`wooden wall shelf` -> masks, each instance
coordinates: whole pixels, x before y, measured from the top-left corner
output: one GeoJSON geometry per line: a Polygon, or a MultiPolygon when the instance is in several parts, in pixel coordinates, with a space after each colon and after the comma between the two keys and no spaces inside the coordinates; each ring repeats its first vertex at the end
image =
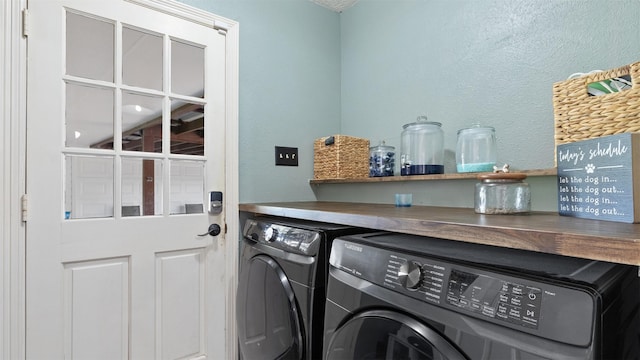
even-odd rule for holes
{"type": "MultiPolygon", "coordinates": [[[[476,179],[477,173],[453,173],[449,174],[418,175],[406,176],[371,177],[367,178],[347,179],[311,179],[308,183],[317,185],[322,184],[351,183],[369,183],[392,182],[422,181],[441,180],[451,180],[476,179]]],[[[557,168],[550,168],[548,169],[522,170],[513,171],[524,173],[529,177],[540,176],[557,176],[557,168]]]]}

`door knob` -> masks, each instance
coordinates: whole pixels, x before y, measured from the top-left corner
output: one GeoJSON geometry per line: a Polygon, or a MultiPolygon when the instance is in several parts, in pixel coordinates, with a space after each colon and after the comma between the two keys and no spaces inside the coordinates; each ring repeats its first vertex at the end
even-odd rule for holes
{"type": "Polygon", "coordinates": [[[216,236],[220,234],[221,232],[221,227],[217,224],[213,223],[215,224],[210,224],[208,229],[206,233],[197,235],[200,236],[205,236],[209,235],[212,236],[216,236]]]}

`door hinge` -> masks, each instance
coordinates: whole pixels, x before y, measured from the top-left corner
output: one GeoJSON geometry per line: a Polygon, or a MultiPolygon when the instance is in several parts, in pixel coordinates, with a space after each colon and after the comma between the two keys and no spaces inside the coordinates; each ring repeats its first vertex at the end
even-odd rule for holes
{"type": "Polygon", "coordinates": [[[30,34],[30,15],[29,10],[25,8],[25,9],[22,10],[22,33],[23,37],[28,37],[30,34]]]}
{"type": "Polygon", "coordinates": [[[21,221],[26,222],[28,218],[28,196],[27,194],[23,194],[21,198],[21,221]]]}
{"type": "Polygon", "coordinates": [[[228,28],[228,24],[225,23],[220,21],[214,21],[213,28],[218,31],[218,33],[222,35],[226,35],[228,28]]]}

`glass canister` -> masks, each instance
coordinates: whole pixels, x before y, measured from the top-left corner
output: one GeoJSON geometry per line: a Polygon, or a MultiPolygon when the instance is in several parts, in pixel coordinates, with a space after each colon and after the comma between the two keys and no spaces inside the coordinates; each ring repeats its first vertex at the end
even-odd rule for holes
{"type": "Polygon", "coordinates": [[[482,214],[517,214],[528,213],[530,210],[530,192],[529,185],[524,180],[527,176],[522,173],[499,173],[488,173],[480,174],[476,177],[481,181],[475,186],[475,212],[482,214]]]}
{"type": "Polygon", "coordinates": [[[496,163],[496,145],[495,128],[488,126],[482,126],[478,124],[471,127],[459,130],[457,136],[456,161],[458,173],[475,172],[481,172],[492,171],[493,167],[496,163]]]}
{"type": "Polygon", "coordinates": [[[440,174],[444,173],[444,152],[443,148],[444,136],[441,123],[428,121],[426,116],[419,116],[416,122],[404,125],[401,137],[401,175],[411,175],[440,174]]]}
{"type": "Polygon", "coordinates": [[[386,145],[382,140],[378,146],[370,147],[369,172],[370,177],[393,176],[395,167],[395,147],[386,145]]]}

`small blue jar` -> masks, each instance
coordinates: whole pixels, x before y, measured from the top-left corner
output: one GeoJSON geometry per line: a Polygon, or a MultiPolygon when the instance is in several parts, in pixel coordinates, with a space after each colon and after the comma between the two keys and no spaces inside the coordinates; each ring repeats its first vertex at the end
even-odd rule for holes
{"type": "Polygon", "coordinates": [[[370,177],[374,177],[393,176],[395,167],[395,147],[386,145],[383,140],[378,146],[370,147],[369,172],[370,177]]]}

